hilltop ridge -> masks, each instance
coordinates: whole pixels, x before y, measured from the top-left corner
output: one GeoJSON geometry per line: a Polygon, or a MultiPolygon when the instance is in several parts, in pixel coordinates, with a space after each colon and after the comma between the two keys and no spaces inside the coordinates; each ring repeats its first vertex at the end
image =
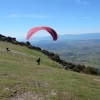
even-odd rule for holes
{"type": "Polygon", "coordinates": [[[46,50],[42,50],[40,47],[32,46],[30,42],[27,41],[26,43],[24,42],[20,42],[16,41],[16,38],[8,37],[1,35],[0,34],[0,39],[1,41],[5,41],[10,42],[14,44],[28,47],[29,49],[36,50],[43,53],[44,54],[48,56],[48,58],[49,58],[54,61],[60,63],[58,64],[62,65],[62,67],[66,70],[70,70],[78,72],[87,73],[85,74],[99,75],[100,73],[99,69],[95,69],[94,67],[87,66],[87,67],[83,65],[78,64],[74,64],[61,59],[59,55],[52,52],[50,52],[46,50]]]}
{"type": "MultiPolygon", "coordinates": [[[[10,41],[12,40],[10,39],[9,41],[5,40],[1,41],[1,38],[0,41],[0,100],[40,100],[38,99],[45,100],[89,100],[87,99],[94,100],[99,100],[100,96],[99,94],[100,92],[100,78],[99,76],[84,74],[81,72],[79,73],[68,70],[64,70],[60,63],[52,58],[52,60],[49,55],[48,57],[45,53],[46,51],[36,47],[29,45],[28,46],[29,42],[24,43],[15,41],[14,43],[10,41]],[[39,67],[39,64],[38,66],[36,61],[38,57],[41,57],[41,63],[39,67]],[[11,51],[6,52],[6,48],[7,46],[10,50],[11,51]],[[19,44],[14,44],[17,43],[19,44]],[[45,51],[45,52],[41,52],[44,51],[45,51]]],[[[58,59],[59,55],[54,54],[54,56],[56,55],[58,59]]],[[[66,62],[68,63],[71,67],[71,63],[66,62]]]]}

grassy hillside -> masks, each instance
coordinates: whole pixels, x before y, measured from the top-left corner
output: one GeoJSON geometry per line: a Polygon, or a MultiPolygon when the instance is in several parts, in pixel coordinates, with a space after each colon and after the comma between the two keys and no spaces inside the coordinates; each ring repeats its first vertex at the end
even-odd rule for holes
{"type": "Polygon", "coordinates": [[[9,43],[0,41],[0,100],[100,100],[100,76],[96,76],[79,73],[74,72],[62,69],[59,64],[53,61],[46,56],[42,53],[34,50],[28,49],[28,48],[24,46],[16,45],[9,43]],[[40,66],[39,64],[38,66],[36,61],[38,57],[42,58],[40,66]],[[6,51],[5,47],[9,47],[10,49],[10,51],[8,52],[6,51]]]}
{"type": "MultiPolygon", "coordinates": [[[[42,42],[44,41],[38,42],[37,41],[36,45],[49,51],[58,53],[61,59],[65,59],[68,63],[69,62],[77,64],[84,64],[85,66],[89,66],[94,67],[100,69],[100,39],[96,39],[92,40],[93,39],[89,39],[87,40],[73,40],[69,41],[69,40],[58,41],[54,43],[52,41],[48,41],[42,42]]],[[[35,44],[34,41],[33,44],[35,44]]]]}

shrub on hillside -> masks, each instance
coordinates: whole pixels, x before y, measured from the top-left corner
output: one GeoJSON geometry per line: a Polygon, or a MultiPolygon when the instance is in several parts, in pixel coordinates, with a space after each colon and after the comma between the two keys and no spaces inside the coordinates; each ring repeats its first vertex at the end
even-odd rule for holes
{"type": "Polygon", "coordinates": [[[75,65],[71,63],[67,63],[65,67],[63,67],[67,70],[68,69],[74,70],[72,69],[75,68],[75,65]]]}
{"type": "Polygon", "coordinates": [[[54,60],[58,62],[60,61],[60,58],[58,54],[55,54],[54,56],[54,60]]]}
{"type": "Polygon", "coordinates": [[[25,45],[28,46],[30,45],[30,42],[28,40],[25,45]]]}
{"type": "Polygon", "coordinates": [[[49,56],[49,52],[46,50],[42,50],[42,54],[43,52],[44,54],[49,56]]]}
{"type": "Polygon", "coordinates": [[[85,68],[85,66],[83,65],[77,64],[79,65],[76,65],[73,69],[73,71],[80,72],[82,72],[85,68]]]}
{"type": "Polygon", "coordinates": [[[93,75],[97,75],[96,69],[92,67],[88,66],[89,67],[85,67],[84,72],[84,73],[93,75]]]}
{"type": "Polygon", "coordinates": [[[6,41],[6,37],[1,37],[1,41],[6,41]]]}
{"type": "Polygon", "coordinates": [[[55,55],[53,52],[49,52],[49,57],[51,57],[55,55]]]}

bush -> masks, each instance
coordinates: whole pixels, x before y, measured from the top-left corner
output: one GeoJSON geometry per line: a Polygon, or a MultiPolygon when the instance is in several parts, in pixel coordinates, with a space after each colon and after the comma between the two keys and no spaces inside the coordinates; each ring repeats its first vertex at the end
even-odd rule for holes
{"type": "Polygon", "coordinates": [[[80,72],[80,71],[77,66],[74,68],[73,67],[73,71],[80,72]]]}
{"type": "Polygon", "coordinates": [[[98,70],[97,75],[100,75],[100,71],[99,72],[98,70]]]}
{"type": "Polygon", "coordinates": [[[51,57],[55,55],[53,52],[50,52],[49,55],[49,57],[51,57]]]}
{"type": "Polygon", "coordinates": [[[46,50],[42,50],[42,54],[43,52],[44,54],[49,56],[49,52],[46,50]]]}
{"type": "Polygon", "coordinates": [[[26,46],[29,46],[30,44],[31,43],[27,41],[26,44],[26,46]]]}
{"type": "Polygon", "coordinates": [[[77,72],[82,72],[85,68],[85,66],[83,65],[78,64],[78,66],[77,64],[73,70],[77,72]]]}
{"type": "Polygon", "coordinates": [[[55,54],[54,56],[54,60],[58,62],[60,61],[60,58],[58,54],[55,54]]]}
{"type": "Polygon", "coordinates": [[[84,72],[84,73],[93,75],[97,75],[96,69],[92,67],[88,66],[89,67],[85,67],[84,72]]]}
{"type": "Polygon", "coordinates": [[[71,63],[67,63],[64,68],[67,69],[71,69],[71,71],[74,67],[75,69],[75,65],[71,63]]]}
{"type": "Polygon", "coordinates": [[[3,41],[6,41],[6,37],[1,37],[2,42],[3,41]]]}

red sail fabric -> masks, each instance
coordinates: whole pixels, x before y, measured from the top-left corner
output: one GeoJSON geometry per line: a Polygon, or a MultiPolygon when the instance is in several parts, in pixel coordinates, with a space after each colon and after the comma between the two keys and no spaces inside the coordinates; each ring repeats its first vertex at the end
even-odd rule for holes
{"type": "Polygon", "coordinates": [[[33,34],[34,34],[38,31],[41,30],[45,30],[49,33],[50,33],[54,41],[56,41],[58,38],[58,36],[55,30],[49,27],[43,27],[45,26],[41,27],[35,27],[29,30],[29,32],[27,34],[26,39],[29,40],[33,34]]]}

